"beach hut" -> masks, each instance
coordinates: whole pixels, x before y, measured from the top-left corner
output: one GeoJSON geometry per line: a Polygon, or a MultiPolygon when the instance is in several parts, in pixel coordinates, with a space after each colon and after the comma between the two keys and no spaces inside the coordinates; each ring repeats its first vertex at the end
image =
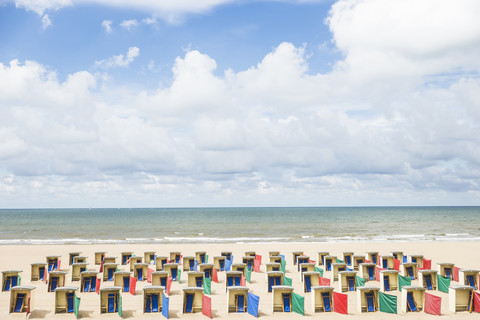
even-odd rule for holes
{"type": "Polygon", "coordinates": [[[152,272],[152,285],[157,286],[164,286],[166,289],[167,285],[167,282],[169,274],[167,271],[156,271],[152,272]]]}
{"type": "Polygon", "coordinates": [[[293,262],[295,266],[297,263],[297,259],[299,256],[303,256],[304,254],[304,252],[302,251],[294,251],[293,253],[292,251],[293,258],[293,262]]]}
{"type": "Polygon", "coordinates": [[[275,256],[279,256],[280,254],[280,252],[278,251],[269,251],[269,257],[275,256]]]}
{"type": "Polygon", "coordinates": [[[282,258],[281,256],[272,256],[268,258],[270,259],[270,263],[277,263],[281,264],[282,258]]]}
{"type": "Polygon", "coordinates": [[[121,297],[121,293],[122,287],[113,286],[109,287],[100,288],[99,292],[100,296],[100,314],[111,313],[117,313],[119,310],[119,306],[121,297]]]}
{"type": "Polygon", "coordinates": [[[47,275],[46,268],[47,264],[45,263],[32,263],[31,266],[31,281],[34,281],[45,280],[45,279],[46,273],[47,275]]]}
{"type": "Polygon", "coordinates": [[[200,264],[199,267],[199,271],[204,272],[205,276],[205,278],[211,279],[213,276],[213,264],[208,264],[204,263],[206,264],[200,264]]]}
{"type": "Polygon", "coordinates": [[[300,271],[300,280],[303,281],[303,273],[306,272],[313,272],[315,269],[315,264],[313,263],[301,263],[300,265],[299,263],[300,271]]]}
{"type": "Polygon", "coordinates": [[[143,262],[143,257],[132,256],[130,259],[130,271],[133,272],[134,270],[134,266],[137,264],[139,264],[143,262]]]}
{"type": "Polygon", "coordinates": [[[358,271],[361,263],[365,263],[365,256],[359,255],[353,255],[353,269],[358,271]]]}
{"type": "Polygon", "coordinates": [[[226,258],[223,256],[215,256],[214,259],[214,268],[218,271],[225,271],[225,262],[226,258]]]}
{"type": "Polygon", "coordinates": [[[297,256],[297,271],[298,271],[302,270],[300,269],[300,265],[307,263],[309,263],[310,259],[310,257],[305,255],[300,255],[302,256],[297,256]]]}
{"type": "Polygon", "coordinates": [[[200,312],[202,311],[203,301],[203,288],[195,287],[187,287],[182,289],[183,291],[183,313],[195,313],[200,312]]]}
{"type": "Polygon", "coordinates": [[[405,277],[409,277],[413,280],[415,280],[417,277],[417,264],[414,262],[408,262],[406,263],[402,263],[400,266],[400,274],[405,277]]]}
{"type": "Polygon", "coordinates": [[[17,286],[10,289],[10,298],[9,313],[26,313],[28,309],[31,312],[34,308],[34,296],[31,292],[37,287],[33,286],[17,286]]]}
{"type": "Polygon", "coordinates": [[[266,272],[275,271],[280,271],[281,265],[280,263],[267,263],[266,265],[265,263],[266,271],[266,272]]]}
{"type": "Polygon", "coordinates": [[[254,256],[246,256],[242,257],[242,263],[244,263],[248,269],[253,270],[254,266],[254,262],[255,258],[254,256]]]}
{"type": "Polygon", "coordinates": [[[410,262],[413,262],[417,264],[418,268],[423,268],[423,262],[424,256],[422,255],[410,255],[410,262]]]}
{"type": "Polygon", "coordinates": [[[168,272],[169,277],[171,277],[173,281],[177,281],[178,267],[179,267],[178,263],[167,263],[165,264],[164,265],[164,271],[168,272]]]}
{"type": "Polygon", "coordinates": [[[435,270],[418,270],[418,279],[419,285],[424,287],[427,290],[436,290],[437,288],[437,271],[435,270]]]}
{"type": "Polygon", "coordinates": [[[360,275],[365,279],[368,281],[378,280],[375,277],[375,269],[376,265],[373,263],[360,263],[359,266],[360,275]]]}
{"type": "Polygon", "coordinates": [[[127,271],[117,271],[115,272],[114,273],[114,286],[117,286],[122,288],[122,292],[129,292],[130,290],[130,282],[131,272],[127,271]]]}
{"type": "Polygon", "coordinates": [[[81,272],[86,271],[87,269],[87,263],[73,263],[72,266],[72,270],[71,281],[79,281],[81,272]]]}
{"type": "Polygon", "coordinates": [[[129,263],[129,261],[133,254],[132,252],[122,252],[121,255],[121,264],[124,265],[128,265],[129,263]]]}
{"type": "Polygon", "coordinates": [[[324,261],[324,257],[329,255],[329,252],[321,251],[319,252],[317,252],[317,262],[319,266],[322,266],[324,261]]]}
{"type": "Polygon", "coordinates": [[[143,288],[143,303],[144,301],[143,310],[144,313],[158,313],[162,312],[162,306],[163,298],[165,287],[161,286],[147,286],[143,288]]]}
{"type": "Polygon", "coordinates": [[[231,260],[232,260],[233,256],[232,257],[232,252],[230,251],[222,251],[221,254],[222,257],[223,255],[226,259],[231,260]]]}
{"type": "Polygon", "coordinates": [[[243,272],[239,271],[226,271],[226,282],[225,280],[226,286],[227,288],[231,286],[240,286],[241,284],[241,277],[243,274],[243,272]]]}
{"type": "Polygon", "coordinates": [[[356,272],[354,271],[340,271],[338,276],[339,284],[339,290],[342,292],[348,292],[355,291],[356,289],[356,272]]]}
{"type": "Polygon", "coordinates": [[[452,263],[437,263],[437,270],[440,275],[446,278],[448,278],[452,279],[453,277],[454,264],[452,263]]]}
{"type": "Polygon", "coordinates": [[[104,257],[104,261],[103,259],[104,264],[109,263],[117,263],[116,258],[117,260],[117,257],[109,256],[108,257],[104,257]]]}
{"type": "Polygon", "coordinates": [[[333,312],[333,295],[334,287],[328,286],[313,286],[311,289],[312,295],[311,293],[312,300],[311,305],[313,314],[323,312],[333,312]]]}
{"type": "Polygon", "coordinates": [[[170,259],[171,263],[175,263],[179,264],[180,262],[181,256],[181,252],[176,251],[172,251],[171,253],[170,251],[170,259]]]}
{"type": "Polygon", "coordinates": [[[148,268],[149,264],[145,263],[136,263],[134,266],[133,275],[134,273],[134,278],[138,279],[136,280],[139,281],[145,281],[147,278],[148,272],[148,268]]]}
{"type": "Polygon", "coordinates": [[[412,312],[419,312],[423,310],[425,298],[425,288],[418,286],[403,286],[402,288],[401,295],[402,299],[401,300],[401,310],[403,313],[412,312]]]}
{"type": "Polygon", "coordinates": [[[332,263],[331,266],[332,275],[332,279],[333,281],[337,281],[338,279],[339,272],[343,271],[347,271],[347,267],[345,263],[332,263]]]}
{"type": "Polygon", "coordinates": [[[381,256],[381,267],[384,269],[390,270],[394,270],[394,259],[393,255],[384,255],[386,256],[381,256]]]}
{"type": "Polygon", "coordinates": [[[20,273],[22,273],[22,271],[18,270],[9,270],[5,271],[2,271],[2,291],[10,291],[11,288],[20,285],[20,273]]]}
{"type": "Polygon", "coordinates": [[[376,264],[378,263],[378,252],[374,251],[369,251],[371,252],[366,252],[367,254],[367,260],[368,260],[373,263],[376,264]]]}
{"type": "Polygon", "coordinates": [[[163,269],[164,264],[168,263],[168,257],[166,256],[157,256],[156,259],[156,264],[155,262],[156,267],[156,271],[162,271],[163,269]]]}
{"type": "Polygon", "coordinates": [[[155,261],[155,252],[153,251],[147,251],[145,252],[144,253],[144,263],[151,264],[153,260],[154,263],[155,261]]]}
{"type": "Polygon", "coordinates": [[[332,269],[332,263],[336,263],[337,259],[337,256],[327,255],[328,256],[324,256],[324,264],[326,271],[331,271],[332,269]]]}
{"type": "Polygon", "coordinates": [[[292,312],[292,296],[294,288],[291,286],[273,286],[272,289],[273,293],[272,298],[273,301],[272,306],[273,312],[292,312]]]}
{"type": "Polygon", "coordinates": [[[304,292],[311,292],[311,287],[317,285],[319,285],[320,281],[320,273],[315,271],[305,271],[304,273],[303,271],[303,276],[302,280],[304,284],[304,292]]]}
{"type": "Polygon", "coordinates": [[[55,270],[59,270],[60,258],[60,256],[47,256],[46,258],[46,262],[48,266],[48,272],[55,270]]]}
{"type": "Polygon", "coordinates": [[[57,287],[55,290],[55,314],[74,313],[75,299],[75,294],[77,290],[78,292],[78,287],[57,287]]]}
{"type": "Polygon", "coordinates": [[[399,272],[395,270],[381,270],[380,273],[380,287],[381,291],[386,292],[388,292],[398,290],[398,286],[399,282],[398,278],[399,272]]]}
{"type": "Polygon", "coordinates": [[[348,266],[352,266],[353,262],[353,257],[354,253],[352,252],[343,252],[343,260],[346,264],[348,266]]]}
{"type": "Polygon", "coordinates": [[[203,284],[204,272],[196,271],[191,271],[187,272],[187,286],[190,287],[203,287],[203,284]]]}
{"type": "Polygon", "coordinates": [[[207,256],[205,251],[199,251],[195,252],[195,258],[198,264],[203,264],[207,262],[206,260],[206,256],[207,256]]]}
{"type": "Polygon", "coordinates": [[[195,271],[196,269],[196,261],[195,257],[191,256],[184,256],[183,259],[183,271],[195,271]]]}
{"type": "Polygon", "coordinates": [[[478,283],[479,271],[478,270],[466,269],[460,269],[459,272],[459,284],[463,285],[467,285],[471,286],[475,291],[479,288],[478,283]]]}
{"type": "Polygon", "coordinates": [[[245,277],[246,271],[246,264],[244,263],[235,263],[237,264],[232,264],[231,266],[231,270],[234,271],[241,271],[245,277]]]}
{"type": "Polygon", "coordinates": [[[80,252],[70,252],[69,255],[69,265],[72,265],[74,263],[74,259],[73,258],[80,255],[82,253],[80,252]]]}
{"type": "Polygon", "coordinates": [[[86,256],[82,256],[78,255],[79,256],[74,256],[73,259],[73,263],[71,264],[78,263],[85,263],[87,262],[87,258],[86,256]]]}
{"type": "Polygon", "coordinates": [[[396,259],[400,261],[403,262],[403,252],[401,251],[392,251],[391,253],[395,260],[396,259]]]}
{"type": "Polygon", "coordinates": [[[85,271],[80,274],[80,292],[95,292],[96,290],[96,285],[98,272],[96,271],[85,271]]]}
{"type": "Polygon", "coordinates": [[[49,273],[48,280],[48,292],[54,292],[54,291],[57,287],[61,287],[65,286],[66,280],[65,282],[66,275],[69,273],[66,271],[52,271],[49,273]]]}
{"type": "MultiPolygon", "coordinates": [[[[101,264],[104,260],[106,252],[96,252],[94,253],[95,261],[95,265],[101,265],[101,264]]],[[[114,260],[113,262],[115,262],[114,260]]]]}
{"type": "Polygon", "coordinates": [[[248,293],[249,289],[247,287],[240,286],[236,287],[227,287],[227,313],[247,313],[247,305],[248,293]]]}
{"type": "Polygon", "coordinates": [[[114,263],[104,263],[103,268],[103,281],[113,281],[114,279],[114,272],[116,272],[118,267],[118,264],[114,263]]]}
{"type": "Polygon", "coordinates": [[[243,256],[249,256],[254,257],[256,256],[256,252],[254,251],[245,251],[245,255],[243,256]]]}
{"type": "Polygon", "coordinates": [[[453,313],[465,311],[473,311],[473,298],[474,290],[471,286],[463,285],[453,285],[449,287],[448,299],[449,297],[449,311],[453,312],[453,313]]]}
{"type": "Polygon", "coordinates": [[[357,288],[357,313],[371,312],[375,312],[379,310],[379,287],[363,286],[357,288]]]}
{"type": "Polygon", "coordinates": [[[280,271],[271,271],[266,273],[267,291],[268,292],[272,292],[272,287],[274,286],[278,286],[283,285],[283,279],[284,273],[280,271]]]}

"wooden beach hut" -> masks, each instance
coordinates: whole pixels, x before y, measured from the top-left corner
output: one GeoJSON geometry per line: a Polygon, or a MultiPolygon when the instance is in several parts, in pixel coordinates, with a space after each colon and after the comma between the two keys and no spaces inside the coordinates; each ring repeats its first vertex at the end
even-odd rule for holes
{"type": "Polygon", "coordinates": [[[113,286],[109,287],[100,288],[99,292],[100,296],[100,313],[105,314],[118,313],[119,309],[119,306],[121,298],[121,293],[122,287],[113,286]]]}
{"type": "Polygon", "coordinates": [[[300,280],[303,281],[303,273],[306,272],[313,272],[315,269],[315,264],[313,263],[301,263],[300,265],[299,263],[300,271],[300,280]]]}
{"type": "Polygon", "coordinates": [[[57,287],[61,287],[65,286],[66,280],[66,275],[69,273],[66,271],[52,271],[49,273],[48,280],[48,292],[54,292],[54,291],[57,287]]]}
{"type": "Polygon", "coordinates": [[[173,281],[177,281],[177,279],[179,264],[177,263],[166,263],[168,264],[164,264],[164,271],[168,272],[169,277],[171,277],[173,281]]]}
{"type": "Polygon", "coordinates": [[[77,290],[78,292],[78,287],[59,287],[55,289],[55,314],[73,314],[75,305],[75,295],[77,290]]]}
{"type": "Polygon", "coordinates": [[[46,262],[48,266],[48,272],[56,270],[59,270],[60,258],[60,256],[47,256],[46,258],[46,262]]]}
{"type": "Polygon", "coordinates": [[[114,279],[114,272],[116,272],[118,267],[118,264],[114,263],[104,263],[103,268],[103,281],[113,281],[114,279]]]}
{"type": "Polygon", "coordinates": [[[355,291],[356,289],[356,272],[354,271],[340,271],[338,276],[339,284],[339,290],[342,292],[348,292],[355,291]]]}
{"type": "Polygon", "coordinates": [[[227,287],[227,313],[247,313],[247,305],[248,293],[249,289],[247,287],[240,286],[236,287],[227,287]]]}
{"type": "Polygon", "coordinates": [[[333,281],[337,281],[339,276],[339,272],[346,271],[347,271],[347,267],[345,263],[331,263],[332,279],[333,281]]]}
{"type": "Polygon", "coordinates": [[[281,265],[280,263],[267,263],[266,265],[265,263],[266,271],[266,272],[275,271],[280,271],[281,265]]]}
{"type": "Polygon", "coordinates": [[[473,312],[473,298],[474,290],[471,286],[465,285],[453,285],[449,287],[448,299],[449,303],[449,311],[454,313],[466,311],[473,312]]]}
{"type": "Polygon", "coordinates": [[[96,285],[98,272],[96,271],[85,271],[80,274],[80,292],[95,292],[96,290],[96,285]]]}
{"type": "Polygon", "coordinates": [[[203,298],[203,288],[195,287],[186,287],[182,289],[183,291],[183,313],[195,313],[200,312],[202,311],[203,301],[202,296],[203,298]]]}
{"type": "Polygon", "coordinates": [[[231,260],[232,260],[233,256],[231,251],[222,251],[221,254],[222,257],[223,255],[226,259],[231,260]]]}
{"type": "Polygon", "coordinates": [[[394,259],[393,255],[384,255],[386,256],[381,256],[381,267],[388,270],[394,270],[394,259]]]}
{"type": "Polygon", "coordinates": [[[379,310],[379,287],[363,286],[357,288],[357,312],[360,313],[371,312],[375,312],[379,310]]]}
{"type": "Polygon", "coordinates": [[[403,252],[401,251],[392,251],[391,253],[394,258],[395,259],[400,260],[398,261],[403,262],[403,252]]]}
{"type": "Polygon", "coordinates": [[[423,310],[425,298],[425,288],[418,286],[403,286],[402,288],[401,295],[402,299],[401,300],[401,310],[403,313],[412,312],[419,312],[423,310]]]}
{"type": "Polygon", "coordinates": [[[183,259],[183,271],[196,271],[196,261],[195,257],[191,256],[184,256],[183,259]]]}
{"type": "Polygon", "coordinates": [[[468,285],[472,287],[475,290],[479,289],[478,279],[479,277],[479,270],[465,269],[460,269],[459,272],[459,284],[464,285],[468,285]]]}
{"type": "Polygon", "coordinates": [[[212,259],[214,259],[214,268],[218,271],[225,271],[225,264],[226,258],[223,256],[216,256],[212,259]]]}
{"type": "Polygon", "coordinates": [[[147,251],[145,252],[144,253],[144,263],[150,264],[153,262],[151,261],[156,262],[155,259],[155,252],[153,251],[147,251]]]}
{"type": "Polygon", "coordinates": [[[78,263],[87,263],[87,258],[86,256],[82,256],[78,255],[79,256],[74,256],[73,259],[73,263],[71,264],[78,263]]]}
{"type": "Polygon", "coordinates": [[[207,263],[206,258],[207,256],[205,251],[198,251],[196,252],[195,253],[195,258],[198,264],[202,264],[207,263]]]}
{"type": "Polygon", "coordinates": [[[398,290],[398,285],[399,281],[398,278],[399,272],[395,270],[381,270],[380,273],[380,287],[381,291],[386,292],[394,291],[398,290]]]}
{"type": "MultiPolygon", "coordinates": [[[[95,265],[101,265],[101,264],[104,260],[106,253],[107,252],[96,252],[94,253],[95,261],[95,265]]],[[[114,260],[113,262],[115,262],[114,260]]]]}
{"type": "Polygon", "coordinates": [[[282,260],[282,257],[280,256],[271,256],[270,258],[269,256],[270,262],[271,263],[278,263],[280,264],[282,260]]]}
{"type": "Polygon", "coordinates": [[[74,257],[78,256],[82,253],[80,252],[70,252],[69,255],[69,265],[72,265],[74,262],[74,257]]]}
{"type": "Polygon", "coordinates": [[[120,287],[122,288],[122,292],[129,292],[130,290],[130,282],[131,272],[127,271],[117,271],[115,272],[114,273],[114,286],[120,287]]]}
{"type": "Polygon", "coordinates": [[[147,286],[143,288],[143,313],[161,313],[162,309],[163,295],[164,295],[165,287],[161,286],[147,286]]]}
{"type": "Polygon", "coordinates": [[[418,279],[419,285],[424,287],[427,290],[437,290],[437,271],[435,270],[419,270],[418,273],[418,279]]]}
{"type": "Polygon", "coordinates": [[[351,267],[353,264],[353,257],[354,253],[352,252],[343,252],[342,257],[343,255],[343,260],[347,266],[351,267]]]}
{"type": "Polygon", "coordinates": [[[154,271],[152,274],[152,285],[157,286],[164,286],[166,289],[167,285],[167,282],[169,274],[167,271],[154,271]]]}
{"type": "Polygon", "coordinates": [[[255,258],[254,256],[246,256],[242,257],[242,263],[244,263],[248,269],[253,270],[254,266],[254,262],[255,258]]]}
{"type": "Polygon", "coordinates": [[[280,255],[280,251],[269,251],[269,257],[275,256],[279,256],[280,255]]]}
{"type": "Polygon", "coordinates": [[[424,256],[422,255],[410,255],[410,262],[413,262],[417,264],[418,268],[423,268],[423,262],[424,256]]]}
{"type": "Polygon", "coordinates": [[[245,277],[246,271],[246,264],[244,263],[236,263],[231,265],[231,270],[234,271],[241,271],[245,277]]]}
{"type": "Polygon", "coordinates": [[[377,266],[373,263],[360,263],[359,266],[360,275],[366,280],[369,281],[378,280],[374,277],[376,276],[375,271],[375,267],[377,266]]]}
{"type": "Polygon", "coordinates": [[[366,252],[367,256],[367,260],[375,264],[378,264],[378,252],[374,251],[369,251],[371,252],[366,252]]]}
{"type": "Polygon", "coordinates": [[[25,313],[28,311],[34,311],[34,296],[31,292],[37,287],[33,286],[17,286],[10,289],[10,296],[9,313],[25,313]]]}
{"type": "Polygon", "coordinates": [[[293,262],[295,266],[297,263],[297,259],[299,256],[303,256],[304,254],[304,252],[302,251],[294,251],[293,253],[292,251],[293,258],[293,262]]]}
{"type": "Polygon", "coordinates": [[[87,263],[74,263],[70,266],[72,267],[71,281],[79,281],[81,272],[86,271],[87,269],[87,263]]]}
{"type": "Polygon", "coordinates": [[[310,257],[305,255],[302,255],[297,257],[297,271],[301,271],[301,265],[304,264],[309,263],[310,259],[310,257]]]}
{"type": "Polygon", "coordinates": [[[175,263],[179,264],[181,259],[181,252],[177,251],[173,251],[171,252],[170,253],[170,259],[171,263],[175,263]]]}
{"type": "Polygon", "coordinates": [[[333,312],[333,295],[334,287],[328,286],[313,286],[311,289],[312,294],[311,295],[312,299],[311,306],[311,311],[314,315],[316,313],[329,312],[333,312]]]}
{"type": "Polygon", "coordinates": [[[121,255],[121,264],[124,265],[128,265],[131,257],[133,256],[133,252],[122,252],[121,255]]]}
{"type": "Polygon", "coordinates": [[[31,281],[34,281],[45,280],[46,274],[47,274],[46,269],[47,264],[45,263],[32,263],[31,266],[31,281]]]}
{"type": "Polygon", "coordinates": [[[240,286],[241,284],[241,277],[243,274],[243,272],[239,271],[226,271],[226,282],[225,280],[226,288],[227,288],[231,286],[240,286]]]}
{"type": "Polygon", "coordinates": [[[408,262],[406,263],[402,263],[400,266],[400,274],[405,277],[409,277],[413,280],[415,280],[417,277],[417,264],[414,262],[408,262]]]}
{"type": "Polygon", "coordinates": [[[212,279],[213,275],[213,264],[209,264],[205,263],[206,264],[200,264],[199,267],[199,271],[204,272],[205,276],[205,278],[212,279]]]}
{"type": "Polygon", "coordinates": [[[203,284],[204,272],[196,271],[188,271],[187,274],[187,286],[190,287],[203,287],[203,284]]]}
{"type": "Polygon", "coordinates": [[[256,256],[256,252],[254,251],[246,251],[245,254],[245,256],[255,257],[256,256]]]}
{"type": "Polygon", "coordinates": [[[137,281],[143,281],[147,280],[148,270],[148,268],[149,264],[145,263],[136,263],[134,266],[133,274],[135,279],[137,279],[137,281]]]}
{"type": "Polygon", "coordinates": [[[332,269],[332,264],[337,262],[337,256],[329,255],[328,256],[324,256],[324,264],[326,271],[331,271],[332,269]]]}
{"type": "Polygon", "coordinates": [[[143,257],[132,256],[130,259],[130,271],[133,272],[136,264],[139,264],[143,262],[143,257]]]}
{"type": "Polygon", "coordinates": [[[162,271],[163,269],[164,264],[168,263],[168,257],[166,256],[157,256],[156,259],[156,264],[155,262],[156,267],[156,271],[162,271]]]}
{"type": "Polygon", "coordinates": [[[283,285],[283,276],[284,276],[283,272],[279,271],[271,271],[266,273],[267,287],[267,292],[272,292],[272,287],[275,286],[279,286],[283,285]]]}
{"type": "Polygon", "coordinates": [[[2,271],[2,291],[10,291],[11,288],[20,285],[20,273],[22,273],[22,271],[18,270],[5,270],[7,271],[2,271]]]}
{"type": "Polygon", "coordinates": [[[437,268],[438,274],[439,274],[444,277],[452,279],[453,277],[454,263],[437,263],[437,268]]]}
{"type": "Polygon", "coordinates": [[[318,253],[317,251],[317,263],[319,266],[323,266],[324,262],[324,257],[329,255],[331,253],[323,251],[319,251],[318,253]]]}
{"type": "Polygon", "coordinates": [[[303,272],[303,276],[302,280],[304,284],[304,292],[311,292],[311,290],[312,286],[316,286],[319,285],[320,281],[320,273],[315,271],[305,271],[307,272],[303,272]]]}
{"type": "Polygon", "coordinates": [[[104,264],[109,263],[117,263],[117,257],[110,256],[106,257],[108,256],[104,256],[104,261],[103,259],[104,264]]]}
{"type": "Polygon", "coordinates": [[[273,293],[272,298],[272,306],[273,312],[292,312],[292,296],[294,288],[291,286],[273,286],[272,289],[273,293]]]}
{"type": "Polygon", "coordinates": [[[359,270],[359,267],[361,263],[365,263],[365,256],[359,255],[353,255],[352,260],[353,258],[353,269],[357,271],[359,270]]]}

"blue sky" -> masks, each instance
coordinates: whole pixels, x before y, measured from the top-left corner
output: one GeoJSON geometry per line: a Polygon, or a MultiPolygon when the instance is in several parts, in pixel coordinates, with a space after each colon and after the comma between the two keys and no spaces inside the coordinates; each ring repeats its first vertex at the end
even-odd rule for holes
{"type": "Polygon", "coordinates": [[[451,1],[341,0],[230,1],[226,0],[131,1],[115,0],[5,0],[0,3],[0,151],[0,207],[132,207],[205,206],[479,205],[480,193],[480,61],[480,3],[472,0],[451,1]]]}

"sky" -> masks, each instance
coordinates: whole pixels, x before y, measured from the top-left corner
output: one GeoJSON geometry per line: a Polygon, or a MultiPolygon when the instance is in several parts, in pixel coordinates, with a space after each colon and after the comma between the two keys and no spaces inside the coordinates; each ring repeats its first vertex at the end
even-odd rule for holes
{"type": "Polygon", "coordinates": [[[480,0],[179,0],[0,0],[0,208],[102,207],[347,206],[456,205],[480,205],[480,0]]]}

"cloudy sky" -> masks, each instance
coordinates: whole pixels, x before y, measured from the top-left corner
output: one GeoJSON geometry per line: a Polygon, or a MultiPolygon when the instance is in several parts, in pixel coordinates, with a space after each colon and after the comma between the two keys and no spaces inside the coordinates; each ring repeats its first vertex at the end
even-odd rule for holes
{"type": "Polygon", "coordinates": [[[0,207],[155,207],[188,206],[341,206],[364,205],[480,205],[480,1],[476,0],[175,0],[0,0],[0,207]]]}

